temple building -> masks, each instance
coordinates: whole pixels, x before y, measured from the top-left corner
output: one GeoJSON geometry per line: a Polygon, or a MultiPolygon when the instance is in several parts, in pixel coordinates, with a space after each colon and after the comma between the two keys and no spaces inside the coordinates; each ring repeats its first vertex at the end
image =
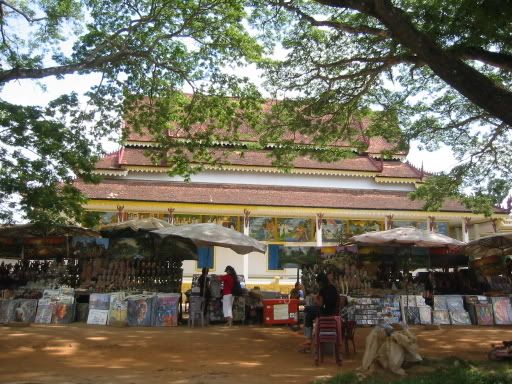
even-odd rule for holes
{"type": "MultiPolygon", "coordinates": [[[[359,228],[372,228],[379,230],[411,225],[437,231],[463,241],[468,241],[497,231],[511,229],[506,210],[496,209],[492,217],[475,214],[456,201],[446,201],[438,212],[423,211],[423,201],[413,201],[407,196],[429,175],[405,161],[407,152],[398,153],[391,159],[382,159],[381,152],[391,147],[384,139],[369,138],[367,153],[354,153],[354,158],[328,163],[320,162],[307,157],[295,158],[293,169],[287,172],[274,167],[266,151],[246,149],[242,157],[239,151],[222,142],[211,150],[228,152],[223,167],[211,167],[191,177],[190,182],[184,182],[183,178],[168,175],[168,168],[164,165],[155,165],[146,154],[157,145],[149,135],[131,132],[120,150],[101,159],[97,164],[96,173],[104,177],[100,184],[85,184],[79,180],[75,183],[89,199],[86,205],[87,210],[101,213],[103,223],[151,216],[170,221],[177,225],[189,223],[213,222],[234,228],[270,245],[266,254],[256,253],[239,255],[228,249],[216,247],[197,261],[184,261],[184,285],[190,283],[192,275],[200,272],[202,266],[210,266],[210,273],[222,274],[226,265],[232,265],[239,274],[244,274],[247,284],[276,289],[291,286],[295,280],[296,269],[282,267],[272,245],[299,246],[319,246],[336,245],[340,230],[350,233],[359,228]]],[[[306,136],[295,138],[302,144],[309,144],[306,136]]]]}

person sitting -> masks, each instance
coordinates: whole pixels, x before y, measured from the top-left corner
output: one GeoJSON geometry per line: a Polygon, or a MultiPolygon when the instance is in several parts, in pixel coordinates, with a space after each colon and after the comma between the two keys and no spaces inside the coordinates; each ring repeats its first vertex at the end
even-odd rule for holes
{"type": "Polygon", "coordinates": [[[246,299],[246,322],[250,324],[263,324],[263,303],[262,301],[263,297],[259,287],[255,286],[252,290],[250,290],[246,299]]]}
{"type": "Polygon", "coordinates": [[[292,299],[297,299],[299,300],[304,299],[304,295],[301,284],[297,281],[295,284],[294,288],[290,291],[289,298],[292,299]]]}
{"type": "Polygon", "coordinates": [[[313,324],[315,319],[319,316],[330,316],[339,315],[339,294],[337,289],[334,285],[330,283],[326,274],[321,272],[317,275],[316,280],[320,289],[315,299],[315,304],[311,306],[306,306],[305,311],[305,324],[304,331],[306,338],[306,342],[301,346],[300,352],[310,352],[313,335],[313,324]]]}

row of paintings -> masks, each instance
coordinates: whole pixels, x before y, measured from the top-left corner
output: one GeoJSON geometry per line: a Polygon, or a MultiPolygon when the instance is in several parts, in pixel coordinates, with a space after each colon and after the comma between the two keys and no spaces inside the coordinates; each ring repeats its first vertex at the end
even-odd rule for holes
{"type": "MultiPolygon", "coordinates": [[[[250,236],[258,240],[267,241],[298,242],[306,242],[315,241],[316,237],[315,231],[316,227],[314,219],[310,218],[286,218],[264,217],[251,217],[249,220],[250,236]]],[[[351,220],[331,219],[322,219],[322,240],[325,242],[338,242],[339,236],[343,233],[349,233],[356,234],[371,230],[379,231],[384,229],[384,221],[351,220]]],[[[214,223],[240,231],[243,231],[243,217],[239,216],[186,215],[173,214],[174,225],[181,225],[203,223],[214,223]]],[[[134,213],[129,213],[127,217],[123,217],[123,220],[143,218],[152,216],[169,222],[169,215],[164,214],[134,213]]],[[[105,212],[100,214],[100,224],[108,224],[118,222],[118,216],[117,212],[105,212]]]]}

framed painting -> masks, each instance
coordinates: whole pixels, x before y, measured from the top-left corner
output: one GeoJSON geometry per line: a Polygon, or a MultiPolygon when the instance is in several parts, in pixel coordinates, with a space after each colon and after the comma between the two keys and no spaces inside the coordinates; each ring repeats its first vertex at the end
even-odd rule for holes
{"type": "Polygon", "coordinates": [[[340,235],[346,231],[346,221],[338,219],[322,219],[322,240],[326,242],[337,242],[340,235]]]}
{"type": "Polygon", "coordinates": [[[277,234],[277,239],[275,240],[286,242],[305,242],[312,241],[312,220],[303,218],[276,218],[277,234]]]}
{"type": "Polygon", "coordinates": [[[258,240],[268,241],[272,240],[276,240],[276,226],[274,218],[270,217],[254,217],[250,219],[250,236],[258,240]]]}

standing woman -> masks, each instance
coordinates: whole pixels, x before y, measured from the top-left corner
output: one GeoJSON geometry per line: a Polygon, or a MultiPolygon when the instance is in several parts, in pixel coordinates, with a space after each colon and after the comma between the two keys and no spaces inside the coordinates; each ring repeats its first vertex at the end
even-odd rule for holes
{"type": "Polygon", "coordinates": [[[423,296],[427,305],[433,308],[434,287],[434,279],[433,272],[429,271],[427,277],[425,284],[423,296]]]}
{"type": "Polygon", "coordinates": [[[233,300],[232,290],[238,277],[235,270],[232,266],[228,265],[225,269],[226,275],[219,276],[219,280],[223,282],[223,314],[228,326],[232,326],[233,316],[232,312],[233,300]]]}

